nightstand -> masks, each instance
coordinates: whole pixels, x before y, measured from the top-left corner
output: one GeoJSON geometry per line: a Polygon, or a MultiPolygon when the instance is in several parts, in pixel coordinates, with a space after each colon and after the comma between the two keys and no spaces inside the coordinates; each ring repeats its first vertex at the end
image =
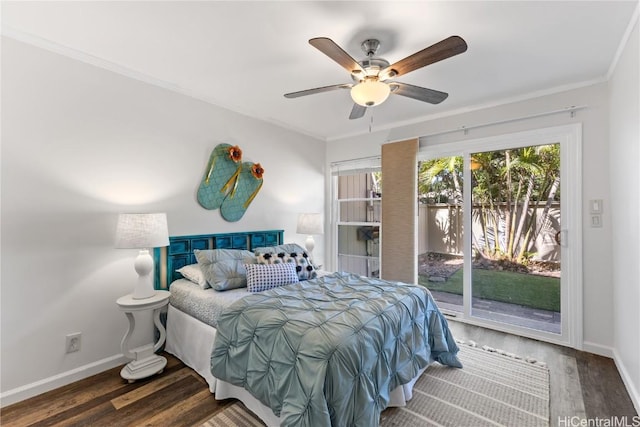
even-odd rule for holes
{"type": "Polygon", "coordinates": [[[121,342],[122,353],[127,357],[134,360],[128,363],[121,371],[121,377],[131,382],[140,379],[148,377],[157,373],[161,373],[168,362],[164,357],[156,355],[155,352],[163,345],[166,338],[166,331],[160,320],[160,314],[163,308],[168,305],[170,291],[156,291],[154,296],[143,299],[134,299],[131,294],[122,297],[117,300],[117,305],[125,314],[129,322],[129,327],[121,342]],[[135,323],[134,312],[153,311],[153,315],[154,323],[160,334],[158,341],[129,350],[129,340],[135,328],[135,323]]]}

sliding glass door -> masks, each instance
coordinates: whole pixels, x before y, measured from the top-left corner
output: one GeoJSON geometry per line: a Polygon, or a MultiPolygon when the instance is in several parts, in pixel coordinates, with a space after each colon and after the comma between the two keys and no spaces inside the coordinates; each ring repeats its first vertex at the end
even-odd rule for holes
{"type": "Polygon", "coordinates": [[[569,343],[577,340],[581,332],[580,261],[579,127],[569,126],[422,149],[419,167],[419,282],[431,290],[441,309],[452,316],[484,325],[554,342],[569,343]]]}
{"type": "Polygon", "coordinates": [[[560,143],[547,144],[470,153],[471,185],[471,236],[472,257],[471,270],[472,316],[504,323],[557,334],[561,332],[561,247],[559,237],[561,233],[560,143]]]}

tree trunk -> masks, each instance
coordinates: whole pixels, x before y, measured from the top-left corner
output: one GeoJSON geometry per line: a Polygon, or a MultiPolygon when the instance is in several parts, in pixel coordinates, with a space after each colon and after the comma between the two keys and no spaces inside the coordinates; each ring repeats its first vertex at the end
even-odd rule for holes
{"type": "MultiPolygon", "coordinates": [[[[533,193],[534,187],[534,177],[531,173],[528,178],[527,189],[523,202],[523,204],[519,222],[515,235],[516,242],[520,241],[520,236],[522,236],[523,231],[526,220],[528,213],[531,198],[533,193]]],[[[527,245],[523,242],[518,252],[519,252],[518,258],[520,258],[522,253],[526,250],[527,245]]]]}
{"type": "Polygon", "coordinates": [[[545,221],[548,217],[550,208],[557,192],[560,182],[560,177],[556,176],[552,184],[541,216],[542,220],[540,221],[540,225],[536,227],[535,233],[533,237],[536,238],[540,233],[542,229],[543,225],[545,221]]]}

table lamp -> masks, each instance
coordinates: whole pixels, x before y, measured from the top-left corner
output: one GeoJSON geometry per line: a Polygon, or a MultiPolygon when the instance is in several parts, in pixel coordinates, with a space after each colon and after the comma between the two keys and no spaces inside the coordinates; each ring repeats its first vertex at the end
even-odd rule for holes
{"type": "Polygon", "coordinates": [[[155,295],[153,280],[153,273],[154,261],[148,250],[152,248],[168,246],[169,242],[166,213],[146,213],[142,214],[119,214],[116,232],[116,248],[133,249],[131,248],[140,249],[134,264],[135,269],[138,274],[138,279],[132,295],[133,299],[144,299],[149,298],[155,295]]]}
{"type": "Polygon", "coordinates": [[[299,234],[306,234],[307,236],[305,243],[305,246],[310,257],[315,246],[315,242],[312,235],[318,235],[323,234],[323,230],[322,215],[319,213],[302,213],[298,215],[297,232],[299,234]]]}

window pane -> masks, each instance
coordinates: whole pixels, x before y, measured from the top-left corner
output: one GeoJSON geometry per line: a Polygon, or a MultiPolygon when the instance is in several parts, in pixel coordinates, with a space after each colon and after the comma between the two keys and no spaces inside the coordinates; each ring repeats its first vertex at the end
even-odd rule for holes
{"type": "Polygon", "coordinates": [[[334,181],[334,211],[333,220],[337,243],[336,264],[337,270],[349,272],[370,277],[379,277],[380,264],[379,259],[380,249],[379,245],[381,214],[382,181],[379,166],[379,159],[369,160],[351,162],[357,167],[351,170],[345,169],[345,165],[332,166],[332,173],[334,181]]]}
{"type": "Polygon", "coordinates": [[[418,183],[418,234],[418,274],[419,282],[430,290],[441,309],[460,312],[463,310],[463,209],[462,191],[463,185],[462,176],[463,160],[461,156],[454,156],[419,162],[418,183]]]}
{"type": "Polygon", "coordinates": [[[351,222],[366,223],[370,222],[379,223],[381,222],[381,201],[380,197],[375,199],[345,200],[339,202],[340,204],[340,213],[339,222],[351,222]]]}
{"type": "Polygon", "coordinates": [[[338,266],[339,271],[346,271],[369,277],[379,277],[379,232],[380,228],[377,226],[368,226],[338,225],[338,266]]]}

